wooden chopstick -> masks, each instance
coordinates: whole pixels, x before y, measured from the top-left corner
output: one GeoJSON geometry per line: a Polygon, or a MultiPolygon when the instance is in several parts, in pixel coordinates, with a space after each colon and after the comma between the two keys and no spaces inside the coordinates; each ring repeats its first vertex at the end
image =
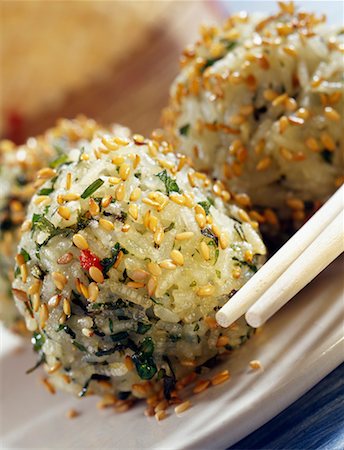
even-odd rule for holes
{"type": "Polygon", "coordinates": [[[257,328],[262,325],[283,306],[313,279],[344,251],[344,212],[341,212],[323,231],[286,270],[246,313],[246,319],[249,325],[257,328]]]}
{"type": "Polygon", "coordinates": [[[263,294],[286,270],[316,238],[344,209],[344,186],[342,186],[307,222],[279,251],[275,253],[251,279],[216,313],[216,319],[220,326],[225,327],[229,326],[240,317],[245,314],[248,310],[263,294]]]}

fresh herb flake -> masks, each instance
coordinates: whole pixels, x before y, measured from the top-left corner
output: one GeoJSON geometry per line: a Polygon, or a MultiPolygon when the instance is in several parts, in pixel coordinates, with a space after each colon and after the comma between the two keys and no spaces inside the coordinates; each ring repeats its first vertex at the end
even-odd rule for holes
{"type": "Polygon", "coordinates": [[[171,192],[175,192],[180,193],[180,189],[178,185],[175,180],[168,175],[166,169],[156,175],[165,185],[167,195],[170,195],[171,192]]]}
{"type": "Polygon", "coordinates": [[[54,168],[53,169],[57,168],[63,164],[65,164],[68,160],[68,156],[67,154],[63,154],[56,159],[50,163],[50,168],[54,168]]]}
{"type": "Polygon", "coordinates": [[[190,124],[185,124],[184,126],[180,127],[179,131],[181,135],[186,136],[187,136],[190,128],[190,124]]]}
{"type": "Polygon", "coordinates": [[[87,199],[89,197],[104,184],[104,182],[103,180],[99,178],[100,179],[95,180],[92,184],[87,187],[81,195],[82,200],[83,199],[87,199]]]}

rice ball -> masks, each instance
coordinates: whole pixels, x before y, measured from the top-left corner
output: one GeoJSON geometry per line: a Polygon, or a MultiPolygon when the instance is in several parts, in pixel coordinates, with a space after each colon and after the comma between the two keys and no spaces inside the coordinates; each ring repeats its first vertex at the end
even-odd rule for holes
{"type": "MultiPolygon", "coordinates": [[[[0,319],[8,327],[15,331],[24,332],[25,328],[22,323],[20,315],[12,299],[11,286],[13,279],[13,271],[14,261],[20,236],[20,230],[25,218],[27,204],[37,189],[43,205],[51,189],[40,188],[45,183],[47,174],[57,166],[66,160],[66,154],[76,146],[80,147],[85,142],[90,140],[99,126],[93,121],[79,116],[76,120],[60,120],[56,126],[48,130],[41,136],[28,139],[25,144],[17,146],[9,140],[0,141],[0,161],[1,165],[0,176],[1,189],[0,194],[0,319]],[[50,169],[41,170],[50,164],[50,169]]],[[[116,131],[126,135],[130,133],[128,129],[115,125],[116,131]]],[[[24,229],[28,225],[24,223],[24,229]]]]}
{"type": "MultiPolygon", "coordinates": [[[[223,180],[232,192],[248,194],[261,222],[267,221],[276,224],[276,214],[284,220],[292,218],[297,222],[302,221],[333,193],[344,182],[344,152],[343,129],[344,106],[343,97],[344,85],[343,28],[328,27],[324,17],[317,17],[313,14],[294,10],[294,5],[280,3],[280,12],[267,17],[242,13],[229,17],[222,27],[202,27],[199,41],[185,49],[181,59],[181,71],[172,85],[169,106],[164,112],[163,119],[167,135],[186,155],[192,156],[198,169],[207,171],[214,177],[223,180]]],[[[245,204],[250,202],[244,197],[245,204]]]]}
{"type": "Polygon", "coordinates": [[[264,260],[265,248],[257,229],[257,224],[251,221],[246,212],[234,204],[224,203],[229,194],[217,184],[213,186],[207,176],[190,168],[186,157],[175,154],[171,146],[164,141],[148,140],[141,135],[125,138],[99,130],[91,141],[80,143],[68,154],[68,158],[50,173],[51,179],[41,187],[47,191],[43,201],[41,195],[36,194],[30,203],[26,223],[30,224],[23,233],[18,249],[16,274],[13,287],[16,303],[34,337],[35,346],[45,363],[49,383],[80,396],[90,392],[98,394],[111,393],[121,398],[149,396],[155,389],[163,389],[168,398],[178,379],[214,356],[237,347],[253,333],[242,317],[231,329],[223,329],[216,325],[215,313],[255,272],[264,260]]]}

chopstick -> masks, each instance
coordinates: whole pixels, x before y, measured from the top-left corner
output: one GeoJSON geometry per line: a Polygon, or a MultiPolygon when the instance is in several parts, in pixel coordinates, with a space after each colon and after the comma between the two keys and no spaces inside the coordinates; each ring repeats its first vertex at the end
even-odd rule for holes
{"type": "MultiPolygon", "coordinates": [[[[344,186],[342,186],[306,223],[279,251],[275,253],[251,279],[216,313],[216,319],[219,325],[223,327],[228,327],[240,317],[247,312],[249,309],[276,281],[319,236],[326,231],[332,233],[338,232],[339,240],[338,249],[342,249],[344,237],[343,232],[344,186]],[[329,231],[327,227],[336,221],[336,227],[341,224],[341,229],[331,227],[329,231]]],[[[316,266],[322,267],[322,262],[318,260],[317,255],[313,248],[311,254],[313,259],[317,261],[316,266]]],[[[304,286],[299,283],[297,292],[304,286]]],[[[324,266],[316,275],[312,276],[306,284],[324,268],[324,266]]],[[[259,318],[263,311],[259,311],[259,318]]],[[[309,262],[304,260],[304,264],[309,262]]],[[[314,272],[309,271],[309,275],[314,272]]],[[[334,247],[331,246],[332,252],[334,247]]],[[[321,242],[324,237],[322,235],[321,242]]]]}
{"type": "Polygon", "coordinates": [[[314,278],[344,251],[344,237],[343,233],[344,223],[344,214],[340,213],[336,218],[287,269],[277,280],[259,299],[246,313],[246,319],[248,324],[256,328],[262,325],[314,278]]]}

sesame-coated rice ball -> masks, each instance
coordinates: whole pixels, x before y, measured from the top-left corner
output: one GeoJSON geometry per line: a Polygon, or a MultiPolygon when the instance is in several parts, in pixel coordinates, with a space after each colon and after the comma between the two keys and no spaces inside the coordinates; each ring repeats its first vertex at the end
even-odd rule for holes
{"type": "Polygon", "coordinates": [[[18,308],[25,318],[28,329],[34,332],[35,347],[44,359],[50,383],[82,396],[88,392],[116,394],[120,399],[129,396],[144,397],[163,387],[168,398],[178,378],[216,355],[237,347],[247,339],[252,331],[243,319],[229,329],[222,329],[215,323],[215,313],[252,275],[262,263],[265,248],[257,231],[257,224],[251,221],[245,211],[233,204],[224,204],[226,192],[214,187],[206,176],[190,168],[186,157],[176,155],[170,145],[136,135],[128,139],[98,130],[91,141],[80,144],[68,153],[68,158],[51,172],[51,179],[41,187],[48,191],[43,205],[38,194],[34,196],[29,206],[27,221],[30,225],[23,233],[18,249],[16,277],[13,284],[13,290],[18,308]]]}
{"type": "MultiPolygon", "coordinates": [[[[92,138],[98,126],[94,121],[81,117],[73,120],[60,120],[56,126],[46,131],[43,135],[28,139],[24,145],[16,146],[11,141],[5,140],[0,142],[0,183],[1,187],[0,194],[0,320],[15,331],[23,332],[21,317],[13,301],[11,291],[11,284],[13,277],[14,258],[17,252],[17,248],[21,227],[25,230],[28,224],[24,222],[27,204],[37,189],[39,201],[43,205],[50,200],[47,196],[52,189],[41,188],[56,166],[66,161],[67,153],[76,146],[81,146],[92,138]]],[[[116,130],[128,136],[129,130],[116,125],[116,130]]]]}
{"type": "MultiPolygon", "coordinates": [[[[344,124],[343,29],[326,26],[325,17],[318,18],[313,14],[295,11],[293,3],[284,4],[280,2],[280,11],[270,17],[250,16],[242,13],[229,17],[222,27],[202,27],[200,41],[186,48],[181,59],[181,71],[172,85],[169,107],[164,111],[163,119],[167,135],[183,153],[193,157],[197,168],[223,180],[232,192],[248,194],[254,207],[258,209],[260,222],[276,222],[275,212],[280,218],[301,221],[331,195],[344,180],[344,151],[343,128],[344,124]]],[[[249,203],[246,195],[244,202],[249,203]]]]}

